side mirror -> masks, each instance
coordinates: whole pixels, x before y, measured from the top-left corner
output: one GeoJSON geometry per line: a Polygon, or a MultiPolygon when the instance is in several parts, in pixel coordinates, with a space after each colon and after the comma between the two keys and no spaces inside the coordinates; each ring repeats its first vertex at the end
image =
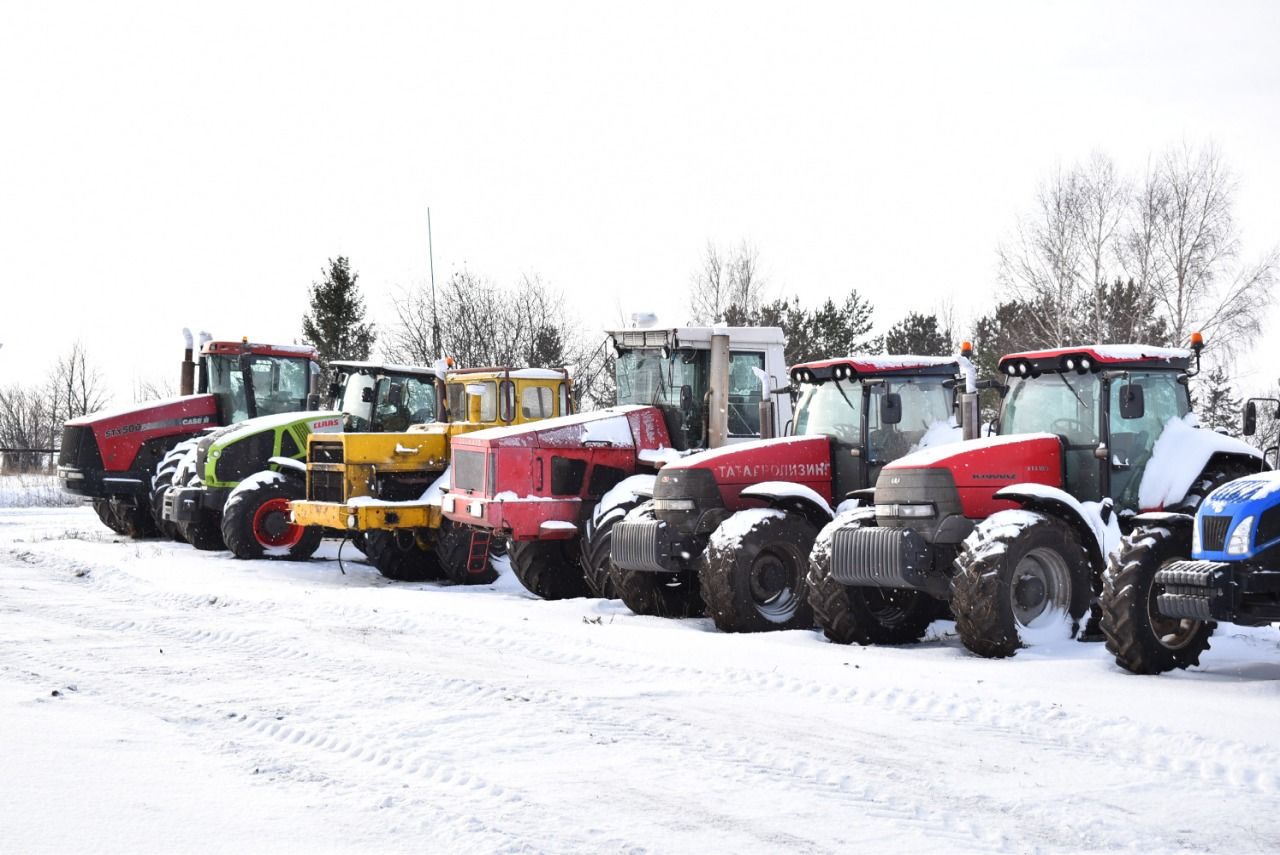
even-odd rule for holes
{"type": "Polygon", "coordinates": [[[310,411],[315,411],[320,409],[320,397],[317,393],[312,393],[307,396],[306,409],[310,411]]]}
{"type": "Polygon", "coordinates": [[[880,410],[880,420],[883,425],[895,425],[901,422],[902,418],[902,406],[901,399],[899,394],[890,392],[881,397],[880,410]]]}
{"type": "Polygon", "coordinates": [[[361,399],[362,403],[372,403],[374,399],[374,387],[364,387],[361,392],[361,399]]]}
{"type": "Polygon", "coordinates": [[[403,384],[399,383],[391,383],[388,390],[388,403],[392,406],[399,407],[403,401],[403,384]]]}
{"type": "Polygon", "coordinates": [[[1144,392],[1143,386],[1139,384],[1129,383],[1121,386],[1119,392],[1120,415],[1122,419],[1129,420],[1142,418],[1145,413],[1144,392]]]}
{"type": "Polygon", "coordinates": [[[680,391],[680,405],[682,410],[691,410],[694,405],[691,385],[682,385],[680,391]]]}
{"type": "Polygon", "coordinates": [[[335,380],[328,385],[328,398],[336,400],[341,393],[342,389],[342,384],[335,380]]]}
{"type": "Polygon", "coordinates": [[[1246,436],[1252,436],[1256,433],[1257,427],[1257,409],[1254,401],[1248,400],[1245,406],[1243,416],[1242,434],[1246,436]]]}

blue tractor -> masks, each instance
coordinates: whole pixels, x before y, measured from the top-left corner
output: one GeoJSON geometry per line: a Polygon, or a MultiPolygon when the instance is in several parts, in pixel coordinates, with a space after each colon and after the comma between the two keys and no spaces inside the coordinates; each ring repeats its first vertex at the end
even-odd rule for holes
{"type": "MultiPolygon", "coordinates": [[[[1217,620],[1245,626],[1261,626],[1280,621],[1280,471],[1262,471],[1228,482],[1209,493],[1198,507],[1193,520],[1182,514],[1143,514],[1142,525],[1125,538],[1107,570],[1100,604],[1107,647],[1121,667],[1138,674],[1154,674],[1198,664],[1200,654],[1208,648],[1217,620]]],[[[1253,435],[1256,424],[1256,404],[1250,400],[1245,411],[1244,434],[1253,435]]]]}

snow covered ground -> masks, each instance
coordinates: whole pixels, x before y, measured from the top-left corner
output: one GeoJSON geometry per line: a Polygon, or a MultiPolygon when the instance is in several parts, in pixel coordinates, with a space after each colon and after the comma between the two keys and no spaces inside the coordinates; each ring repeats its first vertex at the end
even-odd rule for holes
{"type": "Polygon", "coordinates": [[[808,631],[756,636],[718,635],[707,620],[671,621],[631,616],[617,601],[537,602],[506,573],[495,585],[476,589],[389,583],[362,563],[347,561],[343,576],[329,543],[312,563],[243,562],[165,542],[125,542],[102,527],[89,508],[0,509],[0,838],[9,852],[80,851],[879,852],[1273,851],[1280,842],[1279,634],[1274,630],[1221,629],[1201,669],[1155,678],[1128,676],[1110,664],[1101,645],[1066,642],[998,663],[969,656],[943,623],[926,643],[906,649],[837,647],[808,631]]]}

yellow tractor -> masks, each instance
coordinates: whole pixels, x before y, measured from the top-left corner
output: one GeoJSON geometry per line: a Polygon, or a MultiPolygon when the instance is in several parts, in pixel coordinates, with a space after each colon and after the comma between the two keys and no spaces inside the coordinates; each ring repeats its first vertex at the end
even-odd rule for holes
{"type": "Polygon", "coordinates": [[[485,531],[443,520],[440,509],[442,488],[447,485],[451,437],[481,429],[520,424],[571,413],[570,381],[564,369],[477,368],[448,370],[446,377],[447,420],[411,426],[404,432],[316,434],[308,439],[306,499],[291,502],[292,522],[302,526],[318,526],[345,531],[385,577],[403,581],[444,579],[461,584],[485,584],[497,578],[489,553],[506,545],[485,531]]]}

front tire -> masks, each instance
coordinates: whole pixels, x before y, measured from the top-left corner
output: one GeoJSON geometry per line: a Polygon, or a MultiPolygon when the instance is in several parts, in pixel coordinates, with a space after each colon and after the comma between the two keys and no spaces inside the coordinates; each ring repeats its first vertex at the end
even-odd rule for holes
{"type": "Polygon", "coordinates": [[[699,573],[700,586],[708,611],[718,629],[727,632],[753,632],[813,627],[814,616],[807,597],[808,558],[817,533],[812,523],[799,515],[777,511],[762,513],[752,510],[739,512],[724,522],[708,543],[699,573]],[[758,517],[741,536],[726,537],[722,534],[728,526],[741,526],[743,513],[758,517]]]}
{"type": "Polygon", "coordinates": [[[526,589],[542,599],[555,600],[590,596],[591,592],[586,583],[580,563],[578,544],[565,540],[511,542],[509,552],[513,573],[526,589]]]}
{"type": "Polygon", "coordinates": [[[469,585],[490,584],[498,578],[498,571],[493,567],[489,552],[489,533],[445,519],[438,532],[434,547],[445,577],[456,584],[469,585]],[[483,556],[473,562],[472,558],[477,550],[472,547],[483,547],[483,556]],[[482,539],[482,543],[474,542],[477,537],[482,539]]]}
{"type": "Polygon", "coordinates": [[[1065,616],[1071,620],[1073,633],[1088,609],[1091,592],[1091,563],[1074,530],[1061,519],[1036,512],[1015,510],[998,512],[980,523],[965,541],[955,563],[958,571],[952,582],[952,605],[959,635],[966,648],[982,657],[999,658],[1013,656],[1025,643],[1026,631],[1047,627],[1065,616]]]}
{"type": "Polygon", "coordinates": [[[193,521],[177,524],[177,528],[183,539],[198,550],[207,551],[219,551],[226,548],[222,538],[220,515],[210,511],[200,510],[193,521]]]}
{"type": "Polygon", "coordinates": [[[612,531],[616,524],[624,519],[641,502],[637,500],[612,506],[601,517],[598,522],[593,518],[588,521],[581,542],[581,563],[585,581],[593,596],[605,599],[613,599],[619,596],[616,586],[612,580],[613,563],[610,556],[611,552],[612,531]]]}
{"type": "Polygon", "coordinates": [[[416,530],[371,530],[366,533],[364,550],[366,557],[384,577],[398,581],[414,582],[444,579],[444,573],[438,556],[430,541],[424,542],[416,530]]]}
{"type": "Polygon", "coordinates": [[[1156,602],[1162,588],[1154,582],[1156,574],[1167,563],[1190,556],[1190,533],[1184,530],[1151,527],[1136,529],[1123,539],[1118,554],[1113,557],[1104,578],[1101,603],[1102,625],[1108,651],[1113,654],[1118,665],[1135,674],[1158,674],[1199,664],[1199,655],[1209,648],[1211,635],[1216,627],[1215,622],[1167,617],[1159,613],[1156,602]]]}
{"type": "Polygon", "coordinates": [[[244,480],[231,492],[223,509],[220,530],[227,548],[239,559],[275,558],[289,560],[307,560],[318,548],[324,534],[321,528],[294,525],[289,518],[289,501],[303,498],[304,486],[278,473],[264,472],[244,480]]]}

